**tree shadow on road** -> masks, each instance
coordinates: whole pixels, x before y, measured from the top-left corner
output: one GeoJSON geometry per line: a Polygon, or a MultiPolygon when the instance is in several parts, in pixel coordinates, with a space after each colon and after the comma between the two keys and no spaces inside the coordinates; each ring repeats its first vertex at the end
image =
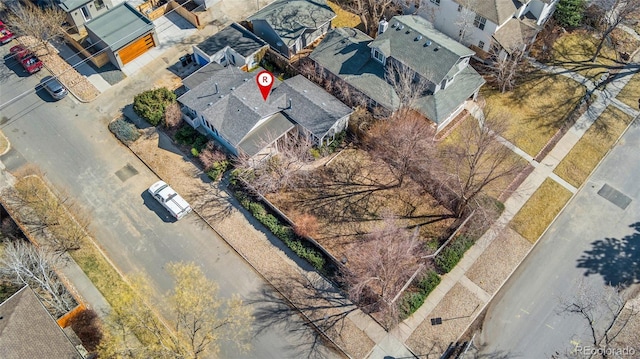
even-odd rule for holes
{"type": "Polygon", "coordinates": [[[324,358],[328,351],[341,352],[325,333],[333,338],[340,337],[345,326],[345,318],[358,308],[345,298],[339,290],[321,277],[311,274],[294,278],[284,274],[272,279],[272,283],[278,290],[267,284],[263,285],[259,292],[253,294],[247,303],[253,306],[257,334],[271,330],[275,326],[280,326],[284,325],[287,332],[296,338],[296,344],[286,348],[291,351],[286,355],[291,357],[324,358]]]}
{"type": "Polygon", "coordinates": [[[603,277],[605,284],[625,288],[631,285],[640,283],[640,271],[638,265],[640,258],[640,221],[628,226],[636,231],[633,233],[622,238],[606,238],[597,240],[592,243],[592,249],[585,251],[583,255],[577,261],[577,268],[585,268],[585,277],[594,274],[599,274],[603,277]]]}

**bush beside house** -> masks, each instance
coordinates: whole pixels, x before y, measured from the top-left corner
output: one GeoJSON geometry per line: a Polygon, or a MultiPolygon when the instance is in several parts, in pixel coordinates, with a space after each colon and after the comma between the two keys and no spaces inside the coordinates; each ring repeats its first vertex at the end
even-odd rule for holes
{"type": "Polygon", "coordinates": [[[167,88],[163,87],[157,89],[145,91],[135,96],[134,99],[133,108],[136,114],[148,121],[151,125],[156,126],[163,123],[166,109],[168,106],[176,102],[176,95],[167,88]]]}

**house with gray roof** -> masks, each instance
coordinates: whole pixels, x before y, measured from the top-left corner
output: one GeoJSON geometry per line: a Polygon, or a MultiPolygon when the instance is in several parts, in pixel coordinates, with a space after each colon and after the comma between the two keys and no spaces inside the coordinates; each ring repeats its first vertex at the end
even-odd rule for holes
{"type": "Polygon", "coordinates": [[[105,51],[108,55],[110,60],[116,67],[121,68],[126,64],[154,47],[158,44],[158,40],[153,22],[146,17],[131,5],[125,2],[113,8],[85,25],[90,40],[96,50],[101,51],[105,51]]]}
{"type": "Polygon", "coordinates": [[[435,28],[476,51],[480,58],[488,58],[491,53],[503,57],[517,50],[526,51],[544,24],[554,11],[558,0],[421,0],[421,5],[417,13],[433,23],[435,28]]]}
{"type": "Polygon", "coordinates": [[[236,156],[245,155],[252,157],[271,155],[277,148],[277,142],[281,137],[298,134],[310,137],[318,145],[330,143],[335,135],[346,128],[352,110],[319,87],[300,75],[283,81],[276,78],[266,102],[257,87],[255,78],[260,69],[250,73],[244,72],[234,66],[222,67],[216,63],[210,63],[183,80],[187,92],[177,99],[182,107],[184,120],[195,128],[200,128],[218,141],[236,156]],[[197,74],[200,72],[207,73],[207,78],[197,74]]]}
{"type": "Polygon", "coordinates": [[[424,86],[424,91],[410,104],[411,108],[419,112],[436,124],[438,130],[442,129],[463,110],[465,101],[474,100],[485,81],[469,64],[473,51],[433,28],[431,24],[423,18],[415,15],[395,16],[389,22],[381,21],[378,37],[375,40],[358,30],[350,28],[339,28],[331,30],[309,57],[330,76],[345,82],[348,86],[369,98],[371,106],[380,106],[392,112],[401,107],[401,101],[396,88],[388,78],[398,69],[409,69],[424,86]]]}
{"type": "Polygon", "coordinates": [[[336,14],[327,4],[325,0],[277,0],[247,18],[251,24],[253,33],[260,37],[269,44],[271,48],[288,58],[294,55],[327,33],[331,26],[331,20],[335,18],[336,14]]]}
{"type": "Polygon", "coordinates": [[[71,29],[79,33],[84,31],[84,24],[105,13],[115,5],[110,0],[63,0],[56,3],[59,8],[66,13],[66,21],[71,27],[71,29]]]}
{"type": "Polygon", "coordinates": [[[268,44],[246,29],[239,24],[235,22],[198,44],[193,46],[193,52],[195,60],[199,65],[203,66],[209,63],[214,62],[224,66],[230,65],[239,67],[245,71],[249,71],[257,66],[261,60],[269,46],[268,44]]]}
{"type": "Polygon", "coordinates": [[[25,285],[24,287],[0,304],[0,357],[4,359],[47,358],[83,359],[83,357],[53,317],[49,313],[29,286],[25,285]]]}

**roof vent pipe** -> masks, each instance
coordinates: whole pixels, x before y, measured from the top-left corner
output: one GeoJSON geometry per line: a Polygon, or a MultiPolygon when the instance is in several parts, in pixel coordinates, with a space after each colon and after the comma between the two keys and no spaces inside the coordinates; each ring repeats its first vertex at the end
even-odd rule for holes
{"type": "Polygon", "coordinates": [[[219,93],[218,92],[218,84],[216,83],[214,83],[215,89],[215,94],[219,93]]]}

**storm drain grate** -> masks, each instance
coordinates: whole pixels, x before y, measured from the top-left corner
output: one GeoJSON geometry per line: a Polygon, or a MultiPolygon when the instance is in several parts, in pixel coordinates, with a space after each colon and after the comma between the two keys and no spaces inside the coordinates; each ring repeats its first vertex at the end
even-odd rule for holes
{"type": "Polygon", "coordinates": [[[123,182],[124,182],[130,178],[138,174],[138,172],[133,166],[128,163],[127,165],[126,165],[115,173],[118,178],[123,182]]]}
{"type": "Polygon", "coordinates": [[[615,205],[619,207],[624,210],[631,203],[632,199],[607,184],[604,184],[601,189],[597,192],[600,196],[606,199],[615,205]]]}

